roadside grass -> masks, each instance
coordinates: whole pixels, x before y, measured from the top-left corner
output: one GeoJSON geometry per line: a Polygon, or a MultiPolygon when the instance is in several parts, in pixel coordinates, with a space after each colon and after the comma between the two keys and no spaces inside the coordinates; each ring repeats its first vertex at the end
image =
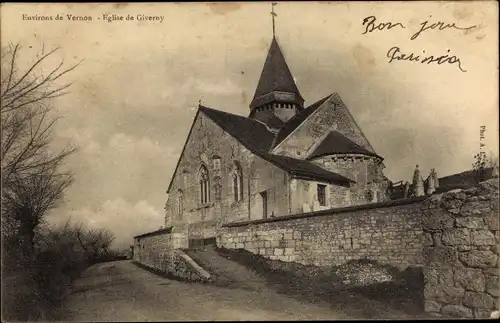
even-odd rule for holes
{"type": "Polygon", "coordinates": [[[3,257],[2,262],[2,321],[60,321],[61,305],[71,288],[72,282],[81,275],[84,270],[94,263],[113,260],[112,258],[95,261],[90,261],[77,252],[57,246],[58,248],[37,252],[31,259],[25,260],[12,257],[3,257]]]}
{"type": "Polygon", "coordinates": [[[327,302],[330,306],[345,310],[356,317],[369,319],[408,318],[427,318],[423,309],[423,274],[419,268],[409,268],[404,271],[400,271],[392,266],[382,265],[370,260],[349,261],[347,266],[370,265],[386,271],[393,275],[395,280],[363,286],[342,283],[343,278],[337,274],[337,267],[324,268],[272,260],[251,253],[242,249],[232,250],[216,248],[220,255],[246,266],[265,278],[268,284],[280,293],[288,295],[302,301],[307,301],[312,303],[327,302]]]}

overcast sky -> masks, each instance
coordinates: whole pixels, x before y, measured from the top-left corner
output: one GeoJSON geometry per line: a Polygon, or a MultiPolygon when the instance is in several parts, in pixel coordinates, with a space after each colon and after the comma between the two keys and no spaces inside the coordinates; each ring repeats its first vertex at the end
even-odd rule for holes
{"type": "MultiPolygon", "coordinates": [[[[56,126],[56,145],[73,142],[81,148],[68,162],[77,179],[66,195],[66,203],[51,216],[54,222],[62,221],[68,216],[96,227],[105,226],[116,232],[118,244],[131,243],[134,235],[159,228],[163,223],[167,187],[200,100],[206,106],[246,116],[272,37],[270,3],[208,4],[182,3],[112,5],[76,4],[3,4],[1,15],[2,44],[21,42],[26,63],[45,43],[45,48],[62,47],[54,61],[64,58],[68,65],[84,59],[83,63],[66,80],[74,82],[71,93],[53,103],[62,118],[56,126]],[[140,14],[165,17],[163,21],[102,21],[105,13],[136,17],[140,14]],[[64,21],[44,21],[22,20],[24,15],[64,15],[64,21]],[[92,21],[67,21],[67,14],[92,16],[92,21]]],[[[330,3],[297,2],[277,4],[276,32],[278,41],[307,105],[333,92],[338,92],[378,154],[385,158],[385,174],[393,181],[410,180],[415,165],[419,164],[425,177],[432,167],[442,176],[470,169],[474,154],[479,151],[479,126],[486,125],[486,152],[498,150],[498,4],[494,2],[455,3],[435,2],[382,3],[354,2],[330,3]],[[388,62],[387,51],[396,45],[405,53],[439,55],[456,55],[466,73],[459,70],[457,64],[422,64],[403,61],[388,62]],[[364,34],[363,18],[376,15],[377,21],[399,23],[406,27],[364,34]],[[477,26],[467,31],[452,28],[425,31],[413,41],[409,39],[427,19],[431,22],[441,21],[461,27],[477,26]]]]}

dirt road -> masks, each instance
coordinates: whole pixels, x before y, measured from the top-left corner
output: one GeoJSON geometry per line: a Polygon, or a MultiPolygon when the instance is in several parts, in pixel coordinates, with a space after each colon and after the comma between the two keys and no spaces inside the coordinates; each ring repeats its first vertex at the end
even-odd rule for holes
{"type": "Polygon", "coordinates": [[[226,288],[208,285],[180,282],[160,277],[136,266],[128,260],[94,265],[84,272],[83,276],[74,283],[73,292],[68,296],[63,316],[63,321],[163,321],[198,320],[300,320],[323,319],[349,319],[350,317],[326,306],[301,302],[267,289],[257,291],[226,288]]]}

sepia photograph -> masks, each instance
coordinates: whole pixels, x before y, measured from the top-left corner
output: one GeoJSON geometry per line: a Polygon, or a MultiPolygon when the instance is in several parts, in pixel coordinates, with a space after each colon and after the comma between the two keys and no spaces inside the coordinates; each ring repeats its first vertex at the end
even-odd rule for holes
{"type": "Polygon", "coordinates": [[[1,322],[109,322],[349,320],[500,319],[499,108],[498,1],[257,1],[251,2],[39,3],[1,3],[1,322]]]}

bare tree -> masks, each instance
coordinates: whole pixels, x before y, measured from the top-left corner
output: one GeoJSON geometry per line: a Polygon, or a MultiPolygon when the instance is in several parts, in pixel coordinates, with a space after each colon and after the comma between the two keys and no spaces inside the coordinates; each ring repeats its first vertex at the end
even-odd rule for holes
{"type": "Polygon", "coordinates": [[[109,253],[109,248],[111,244],[115,238],[113,233],[107,229],[92,229],[87,231],[86,238],[86,243],[88,250],[90,253],[90,257],[92,261],[94,261],[104,254],[109,253]]]}
{"type": "Polygon", "coordinates": [[[498,166],[498,157],[491,152],[488,156],[483,152],[474,155],[473,171],[474,181],[479,182],[485,180],[488,175],[487,169],[492,168],[492,176],[498,166]]]}
{"type": "Polygon", "coordinates": [[[60,200],[64,191],[71,183],[72,179],[70,175],[57,173],[61,159],[56,163],[48,164],[43,167],[36,168],[37,172],[23,178],[16,176],[7,189],[3,193],[3,207],[5,215],[19,224],[18,231],[18,235],[21,240],[21,245],[27,247],[26,252],[31,252],[34,245],[35,231],[44,216],[48,210],[57,206],[56,202],[60,200]]]}
{"type": "Polygon", "coordinates": [[[31,66],[23,70],[20,66],[19,58],[21,46],[17,44],[1,48],[1,80],[0,94],[1,136],[2,214],[2,223],[8,223],[10,228],[18,232],[9,232],[23,238],[29,252],[33,249],[35,230],[48,210],[56,206],[72,179],[71,174],[61,171],[61,167],[67,156],[74,152],[75,148],[67,148],[54,152],[52,145],[52,130],[57,119],[51,115],[53,99],[67,93],[71,83],[59,85],[61,78],[76,68],[80,63],[64,68],[64,60],[47,72],[42,72],[44,65],[51,56],[58,51],[58,48],[45,53],[44,48],[31,66]]]}
{"type": "Polygon", "coordinates": [[[475,155],[474,154],[473,172],[473,177],[476,182],[480,182],[483,178],[487,162],[486,154],[482,152],[479,153],[475,155]]]}

